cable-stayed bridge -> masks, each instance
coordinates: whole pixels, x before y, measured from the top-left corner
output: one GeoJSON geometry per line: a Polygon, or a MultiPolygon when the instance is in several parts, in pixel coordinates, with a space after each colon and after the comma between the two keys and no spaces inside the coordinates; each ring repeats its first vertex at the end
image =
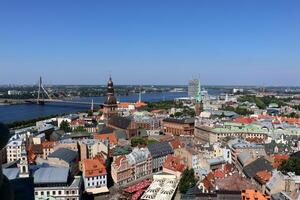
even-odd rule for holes
{"type": "Polygon", "coordinates": [[[39,78],[38,87],[38,94],[37,99],[26,99],[25,102],[28,103],[32,103],[36,104],[43,105],[46,103],[63,103],[74,104],[91,105],[92,110],[93,109],[94,105],[104,105],[101,103],[94,103],[93,100],[90,102],[79,101],[67,99],[60,99],[52,98],[50,92],[47,91],[44,86],[42,81],[42,77],[39,78]]]}

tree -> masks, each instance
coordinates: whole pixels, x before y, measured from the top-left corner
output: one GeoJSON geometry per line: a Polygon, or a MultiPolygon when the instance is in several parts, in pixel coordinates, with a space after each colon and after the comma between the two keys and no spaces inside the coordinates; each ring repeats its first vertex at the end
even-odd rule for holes
{"type": "Polygon", "coordinates": [[[180,117],[184,114],[181,112],[175,112],[174,115],[174,117],[180,117]]]}
{"type": "Polygon", "coordinates": [[[88,110],[87,114],[88,112],[88,116],[91,116],[89,117],[93,116],[93,111],[92,110],[88,110]]]}
{"type": "Polygon", "coordinates": [[[84,127],[83,126],[79,126],[77,127],[72,131],[75,132],[85,132],[86,131],[84,127]]]}
{"type": "Polygon", "coordinates": [[[64,131],[66,133],[67,132],[71,132],[72,130],[70,127],[69,123],[67,121],[63,120],[60,125],[60,129],[64,131]]]}
{"type": "Polygon", "coordinates": [[[297,175],[300,175],[300,158],[296,157],[291,157],[286,161],[287,160],[282,161],[281,165],[280,165],[279,169],[282,173],[287,174],[289,172],[293,172],[297,175]]]}
{"type": "Polygon", "coordinates": [[[194,175],[194,170],[192,169],[187,169],[189,168],[185,169],[181,176],[181,178],[179,184],[179,191],[182,193],[186,193],[189,188],[194,186],[196,183],[196,179],[194,175]]]}
{"type": "MultiPolygon", "coordinates": [[[[230,106],[227,106],[223,107],[223,110],[230,111],[232,111],[240,115],[248,115],[253,114],[253,111],[249,110],[246,108],[239,107],[235,108],[230,106]]],[[[222,114],[224,114],[223,112],[222,114]]]]}
{"type": "Polygon", "coordinates": [[[139,145],[145,145],[148,143],[141,137],[133,137],[131,140],[131,146],[134,147],[138,146],[139,145]]]}
{"type": "Polygon", "coordinates": [[[158,141],[153,139],[151,139],[147,141],[148,146],[149,144],[153,144],[158,143],[158,141]]]}
{"type": "Polygon", "coordinates": [[[297,113],[293,112],[288,115],[287,116],[287,117],[296,118],[300,118],[300,117],[297,113]]]}

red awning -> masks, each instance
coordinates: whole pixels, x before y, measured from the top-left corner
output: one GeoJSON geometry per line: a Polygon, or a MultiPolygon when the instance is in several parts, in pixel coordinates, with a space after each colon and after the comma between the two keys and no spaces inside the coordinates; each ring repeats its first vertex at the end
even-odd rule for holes
{"type": "Polygon", "coordinates": [[[144,180],[143,181],[128,187],[125,189],[123,190],[128,193],[133,193],[141,190],[147,187],[149,187],[152,181],[148,179],[144,180]]]}

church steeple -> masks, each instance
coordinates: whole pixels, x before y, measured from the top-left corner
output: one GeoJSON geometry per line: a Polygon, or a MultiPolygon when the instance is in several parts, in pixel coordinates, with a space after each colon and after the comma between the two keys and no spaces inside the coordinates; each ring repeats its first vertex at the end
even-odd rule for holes
{"type": "Polygon", "coordinates": [[[29,177],[28,160],[25,144],[25,143],[24,141],[21,147],[21,157],[19,167],[20,168],[20,172],[19,177],[21,178],[25,178],[29,177]]]}
{"type": "Polygon", "coordinates": [[[195,101],[196,99],[195,104],[195,112],[196,116],[199,116],[200,114],[203,110],[202,94],[201,89],[200,78],[198,81],[198,86],[195,101]]]}
{"type": "Polygon", "coordinates": [[[110,76],[108,81],[107,84],[107,96],[103,106],[103,115],[104,119],[108,120],[111,116],[117,115],[117,101],[114,95],[114,87],[113,82],[111,76],[110,76]]]}
{"type": "Polygon", "coordinates": [[[114,95],[114,91],[113,82],[111,77],[110,75],[107,85],[107,95],[114,95]]]}
{"type": "Polygon", "coordinates": [[[110,75],[107,85],[107,97],[105,102],[103,103],[109,105],[115,104],[117,103],[116,99],[114,95],[114,87],[113,82],[111,77],[110,75]]]}

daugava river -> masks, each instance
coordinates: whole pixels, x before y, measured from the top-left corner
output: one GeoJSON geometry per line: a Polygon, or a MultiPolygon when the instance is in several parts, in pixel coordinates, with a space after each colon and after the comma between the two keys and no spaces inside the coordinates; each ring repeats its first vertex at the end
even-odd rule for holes
{"type": "MultiPolygon", "coordinates": [[[[0,105],[0,121],[6,123],[14,121],[33,119],[35,118],[44,117],[51,115],[58,115],[66,113],[67,114],[90,109],[92,105],[82,104],[60,103],[46,103],[45,105],[29,104],[7,105],[0,105]]],[[[166,100],[172,100],[175,98],[183,97],[187,97],[187,92],[166,92],[162,93],[146,93],[142,94],[142,101],[147,102],[154,102],[166,100]]],[[[77,98],[72,101],[80,102],[92,102],[92,98],[95,104],[99,104],[103,103],[106,97],[87,97],[77,98]]],[[[121,102],[136,102],[138,99],[138,94],[131,94],[127,96],[117,96],[117,100],[121,102]]],[[[207,92],[211,95],[218,95],[223,91],[215,90],[210,90],[207,92]]],[[[100,105],[95,105],[94,108],[97,109],[100,105]]]]}
{"type": "MultiPolygon", "coordinates": [[[[91,105],[83,104],[59,103],[46,103],[45,105],[29,104],[7,105],[0,105],[0,121],[6,123],[14,121],[25,120],[32,119],[40,117],[45,117],[50,115],[68,113],[73,113],[79,111],[91,109],[91,105]]],[[[172,100],[179,97],[186,97],[188,93],[184,92],[166,92],[162,93],[146,93],[142,94],[142,101],[147,102],[155,102],[165,100],[172,100]]],[[[85,97],[81,98],[77,98],[72,100],[78,102],[80,101],[85,102],[92,102],[93,98],[94,103],[103,103],[106,97],[85,97]]],[[[138,94],[132,94],[127,96],[117,96],[117,100],[121,102],[136,102],[138,99],[138,94]]],[[[97,109],[100,105],[94,105],[94,108],[97,109]]]]}

